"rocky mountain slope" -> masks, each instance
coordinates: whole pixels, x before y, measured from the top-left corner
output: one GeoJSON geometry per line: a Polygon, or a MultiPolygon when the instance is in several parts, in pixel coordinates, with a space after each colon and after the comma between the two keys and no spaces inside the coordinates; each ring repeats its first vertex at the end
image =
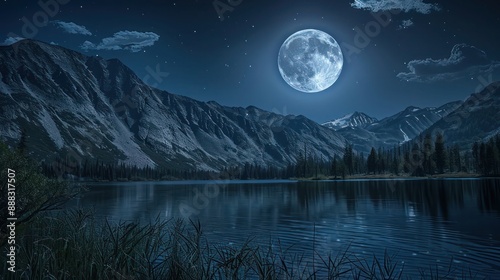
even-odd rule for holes
{"type": "Polygon", "coordinates": [[[479,92],[472,95],[455,110],[442,119],[436,122],[421,134],[425,134],[429,133],[433,135],[438,132],[443,133],[446,143],[458,144],[463,149],[471,149],[472,145],[475,141],[488,141],[491,137],[500,133],[500,82],[494,82],[479,92]]]}
{"type": "Polygon", "coordinates": [[[218,169],[227,166],[249,163],[280,166],[295,162],[305,145],[311,155],[326,158],[341,153],[345,140],[341,135],[302,116],[284,116],[264,111],[254,107],[240,108],[225,107],[213,102],[202,102],[149,87],[128,68],[119,61],[86,56],[80,53],[60,47],[32,40],[23,40],[12,45],[0,47],[0,137],[8,142],[13,143],[19,139],[23,128],[27,134],[29,151],[37,158],[48,160],[61,156],[81,160],[88,158],[145,166],[167,165],[182,168],[218,169]]]}
{"type": "MultiPolygon", "coordinates": [[[[437,108],[420,108],[411,106],[396,114],[378,121],[369,117],[364,119],[369,121],[362,122],[357,122],[345,117],[323,124],[323,125],[334,129],[352,143],[355,150],[368,153],[372,147],[382,147],[391,148],[402,143],[409,141],[416,137],[435,123],[449,114],[459,107],[463,101],[451,102],[437,108]],[[332,124],[336,124],[335,128],[332,124]],[[355,124],[360,123],[360,125],[355,124]]],[[[364,113],[355,113],[351,115],[359,115],[366,116],[364,113]]]]}

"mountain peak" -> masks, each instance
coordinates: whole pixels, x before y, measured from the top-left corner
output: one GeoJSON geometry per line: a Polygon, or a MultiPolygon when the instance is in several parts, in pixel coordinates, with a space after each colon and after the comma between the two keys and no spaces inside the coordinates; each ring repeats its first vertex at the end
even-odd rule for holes
{"type": "MultiPolygon", "coordinates": [[[[44,42],[32,39],[22,39],[18,41],[11,44],[7,45],[0,46],[0,48],[7,49],[12,49],[16,50],[23,49],[29,49],[35,47],[46,47],[54,49],[60,49],[69,50],[69,49],[53,44],[51,44],[44,42]]],[[[76,51],[72,51],[75,52],[76,54],[76,51]]]]}
{"type": "Polygon", "coordinates": [[[41,42],[36,40],[23,38],[21,39],[19,39],[19,40],[9,44],[4,45],[0,45],[0,47],[13,47],[13,46],[25,43],[31,43],[31,44],[41,42]]]}
{"type": "Polygon", "coordinates": [[[332,129],[336,130],[348,127],[366,127],[366,126],[371,124],[377,122],[378,120],[369,116],[364,113],[356,111],[354,112],[346,115],[340,118],[327,122],[323,123],[322,125],[332,129]]]}
{"type": "Polygon", "coordinates": [[[416,112],[422,109],[419,107],[414,106],[410,106],[408,107],[403,111],[406,112],[416,112]]]}

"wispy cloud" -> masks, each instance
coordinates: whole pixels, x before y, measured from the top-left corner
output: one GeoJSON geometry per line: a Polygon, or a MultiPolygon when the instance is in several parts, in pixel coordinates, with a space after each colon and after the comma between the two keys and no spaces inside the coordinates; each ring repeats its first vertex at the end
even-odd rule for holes
{"type": "Polygon", "coordinates": [[[358,9],[365,9],[374,12],[393,10],[401,10],[405,12],[415,11],[419,13],[426,14],[436,11],[440,10],[439,5],[435,4],[424,3],[423,0],[354,0],[351,6],[358,9]]]}
{"type": "Polygon", "coordinates": [[[467,77],[471,77],[490,72],[500,67],[500,61],[494,61],[489,59],[485,52],[473,46],[465,44],[458,44],[453,47],[449,58],[437,59],[430,58],[419,60],[411,60],[407,66],[410,72],[400,73],[396,76],[404,81],[425,82],[433,82],[445,80],[454,80],[467,77]]]}
{"type": "Polygon", "coordinates": [[[7,37],[3,43],[0,43],[0,45],[5,46],[7,46],[13,44],[17,42],[25,39],[26,38],[18,37],[7,37]]]}
{"type": "Polygon", "coordinates": [[[99,43],[95,44],[89,41],[85,41],[81,46],[81,49],[86,50],[128,50],[132,52],[137,52],[141,50],[146,47],[153,46],[155,42],[159,40],[160,36],[158,34],[151,32],[125,31],[119,31],[111,37],[105,38],[99,43]]]}
{"type": "Polygon", "coordinates": [[[398,28],[399,30],[404,29],[406,29],[414,25],[414,22],[410,19],[406,20],[403,20],[399,26],[398,28]]]}
{"type": "Polygon", "coordinates": [[[72,34],[88,35],[92,35],[92,34],[85,26],[79,25],[73,22],[66,22],[57,20],[55,21],[51,21],[51,23],[58,27],[62,29],[66,32],[72,34]]]}

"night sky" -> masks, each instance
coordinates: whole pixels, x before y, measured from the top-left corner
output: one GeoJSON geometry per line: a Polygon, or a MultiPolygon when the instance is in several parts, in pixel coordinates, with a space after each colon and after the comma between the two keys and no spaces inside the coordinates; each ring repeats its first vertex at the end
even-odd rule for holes
{"type": "Polygon", "coordinates": [[[271,1],[247,0],[117,1],[43,0],[39,1],[0,0],[0,43],[9,44],[19,37],[30,38],[59,45],[91,55],[119,59],[132,69],[149,84],[164,90],[204,101],[213,100],[223,105],[247,107],[251,105],[281,114],[302,114],[318,122],[323,122],[357,110],[378,118],[389,116],[411,105],[422,107],[438,106],[450,101],[462,100],[489,82],[500,79],[500,4],[495,0],[472,1],[392,0],[359,0],[271,1]],[[337,82],[325,91],[309,94],[297,91],[288,85],[280,75],[277,64],[278,52],[283,42],[292,34],[300,30],[311,28],[320,30],[332,35],[340,45],[344,56],[343,70],[337,82]]]}

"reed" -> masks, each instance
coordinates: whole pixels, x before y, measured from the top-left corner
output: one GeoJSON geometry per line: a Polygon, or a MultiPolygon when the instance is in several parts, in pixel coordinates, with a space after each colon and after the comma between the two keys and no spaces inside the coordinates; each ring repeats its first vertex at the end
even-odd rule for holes
{"type": "MultiPolygon", "coordinates": [[[[350,253],[349,247],[335,254],[323,256],[314,251],[315,256],[290,252],[291,247],[284,248],[278,239],[276,245],[270,240],[268,245],[258,246],[250,238],[240,245],[224,245],[212,244],[204,237],[201,224],[193,221],[173,220],[163,221],[159,217],[147,223],[125,222],[118,222],[97,218],[92,211],[82,210],[71,210],[37,218],[28,225],[23,235],[19,237],[16,274],[7,274],[6,278],[27,279],[174,279],[178,280],[191,279],[360,279],[409,279],[404,273],[404,265],[396,261],[397,256],[390,256],[386,251],[382,261],[374,256],[372,260],[360,259],[350,253]],[[316,260],[313,266],[311,259],[316,260]]],[[[450,261],[449,269],[442,271],[437,268],[421,269],[419,279],[458,279],[479,279],[471,270],[458,271],[450,261]]]]}

